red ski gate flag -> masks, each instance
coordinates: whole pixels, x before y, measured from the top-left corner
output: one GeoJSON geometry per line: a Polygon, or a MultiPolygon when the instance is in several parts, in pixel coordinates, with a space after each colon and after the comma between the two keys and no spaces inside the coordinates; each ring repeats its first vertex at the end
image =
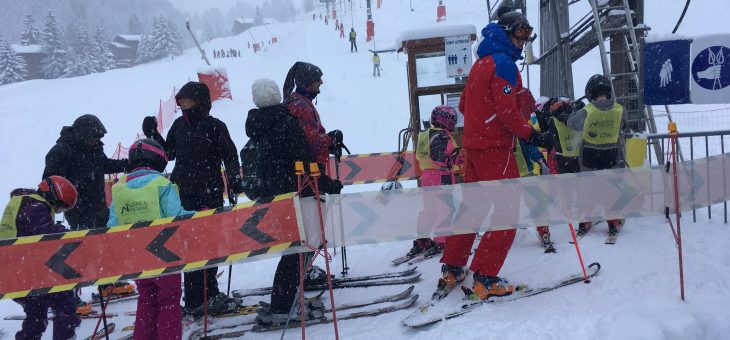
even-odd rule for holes
{"type": "Polygon", "coordinates": [[[117,281],[150,277],[236,262],[250,257],[287,250],[300,245],[300,234],[294,204],[293,193],[276,197],[266,202],[248,202],[229,207],[199,212],[195,214],[114,227],[0,240],[0,298],[14,298],[68,290],[79,287],[103,284],[117,281]]]}

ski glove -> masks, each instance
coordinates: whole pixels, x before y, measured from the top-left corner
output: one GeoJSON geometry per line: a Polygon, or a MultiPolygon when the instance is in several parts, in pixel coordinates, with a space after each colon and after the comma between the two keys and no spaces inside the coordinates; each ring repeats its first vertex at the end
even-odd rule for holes
{"type": "Polygon", "coordinates": [[[320,177],[319,184],[319,189],[321,193],[328,194],[340,194],[342,187],[343,189],[343,184],[339,180],[335,180],[325,175],[320,177]]]}
{"type": "Polygon", "coordinates": [[[227,181],[229,194],[237,196],[242,193],[243,193],[243,183],[241,178],[240,175],[236,174],[232,174],[228,176],[227,181]]]}
{"type": "Polygon", "coordinates": [[[537,160],[540,167],[540,171],[541,175],[549,175],[551,174],[551,170],[546,164],[544,159],[537,160]]]}
{"type": "Polygon", "coordinates": [[[332,139],[332,143],[329,147],[329,153],[335,156],[338,162],[341,158],[342,154],[342,150],[344,146],[343,139],[343,135],[342,131],[338,130],[332,130],[326,134],[332,139]]]}
{"type": "Polygon", "coordinates": [[[156,117],[152,116],[148,116],[144,118],[142,126],[142,130],[144,135],[148,138],[152,138],[153,135],[158,133],[157,130],[158,125],[157,122],[156,117]]]}
{"type": "Polygon", "coordinates": [[[529,144],[544,148],[548,150],[552,149],[553,145],[552,140],[553,142],[552,134],[549,132],[541,133],[533,129],[530,137],[525,141],[529,144]]]}

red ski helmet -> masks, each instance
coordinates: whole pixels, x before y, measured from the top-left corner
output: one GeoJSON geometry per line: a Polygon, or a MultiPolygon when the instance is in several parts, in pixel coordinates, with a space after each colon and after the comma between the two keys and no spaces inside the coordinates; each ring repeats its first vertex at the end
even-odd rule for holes
{"type": "Polygon", "coordinates": [[[446,105],[441,105],[434,108],[431,114],[430,123],[435,127],[440,127],[452,131],[456,129],[457,115],[456,110],[450,106],[446,105]]]}
{"type": "Polygon", "coordinates": [[[163,172],[168,162],[168,159],[166,153],[161,145],[153,139],[141,139],[134,142],[129,149],[129,159],[133,167],[151,167],[156,171],[163,172]]]}
{"type": "Polygon", "coordinates": [[[61,176],[56,176],[55,175],[43,179],[38,186],[38,192],[43,197],[52,205],[56,207],[56,212],[61,213],[73,208],[76,204],[78,196],[77,190],[73,184],[65,178],[61,176]]]}

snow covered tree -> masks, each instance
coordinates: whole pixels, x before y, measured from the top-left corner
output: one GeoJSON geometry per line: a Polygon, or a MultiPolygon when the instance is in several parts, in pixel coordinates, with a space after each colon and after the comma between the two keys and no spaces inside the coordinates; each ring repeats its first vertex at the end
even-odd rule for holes
{"type": "Polygon", "coordinates": [[[41,43],[43,52],[45,55],[41,62],[42,66],[41,71],[45,78],[49,79],[61,77],[65,72],[68,65],[68,57],[67,52],[63,44],[62,33],[57,24],[55,16],[50,11],[46,18],[46,23],[41,37],[42,37],[41,43]]]}
{"type": "Polygon", "coordinates": [[[181,38],[175,26],[171,24],[168,20],[162,17],[158,17],[156,20],[156,24],[150,37],[150,45],[152,52],[153,58],[161,58],[169,56],[174,56],[182,54],[182,45],[181,38]]]}
{"type": "Polygon", "coordinates": [[[104,72],[113,68],[114,68],[114,64],[113,55],[109,49],[108,43],[106,39],[106,35],[103,29],[98,25],[92,41],[93,50],[91,57],[96,72],[104,72]]]}
{"type": "Polygon", "coordinates": [[[41,34],[35,26],[33,25],[35,21],[32,14],[27,14],[24,21],[23,28],[23,32],[21,35],[21,41],[20,39],[21,44],[26,46],[33,44],[39,44],[41,41],[41,34]]]}
{"type": "Polygon", "coordinates": [[[18,56],[7,41],[0,36],[0,85],[23,81],[26,77],[26,65],[24,59],[18,56]]]}
{"type": "Polygon", "coordinates": [[[138,63],[143,63],[149,61],[153,59],[150,43],[150,39],[148,35],[142,35],[139,42],[136,54],[136,58],[135,63],[140,64],[138,63]]]}
{"type": "Polygon", "coordinates": [[[69,36],[71,51],[70,61],[63,73],[63,77],[75,77],[95,73],[97,64],[94,58],[95,47],[92,42],[87,31],[79,22],[69,28],[69,36]]]}

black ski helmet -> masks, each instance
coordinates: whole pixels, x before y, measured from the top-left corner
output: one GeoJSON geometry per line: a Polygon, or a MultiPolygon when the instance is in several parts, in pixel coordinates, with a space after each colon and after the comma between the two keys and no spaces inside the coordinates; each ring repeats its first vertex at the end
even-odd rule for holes
{"type": "Polygon", "coordinates": [[[150,167],[160,172],[163,172],[168,162],[168,159],[166,153],[161,145],[153,139],[141,139],[132,144],[129,149],[129,159],[133,168],[142,167],[150,167]]]}
{"type": "Polygon", "coordinates": [[[510,35],[514,33],[518,29],[524,28],[532,30],[533,28],[529,23],[527,17],[523,13],[513,10],[500,15],[498,19],[497,24],[503,29],[510,35]]]}
{"type": "Polygon", "coordinates": [[[585,95],[588,100],[592,101],[599,96],[597,95],[603,94],[610,99],[612,98],[612,89],[610,80],[605,76],[601,74],[595,74],[590,78],[586,84],[585,91],[585,95]]]}

